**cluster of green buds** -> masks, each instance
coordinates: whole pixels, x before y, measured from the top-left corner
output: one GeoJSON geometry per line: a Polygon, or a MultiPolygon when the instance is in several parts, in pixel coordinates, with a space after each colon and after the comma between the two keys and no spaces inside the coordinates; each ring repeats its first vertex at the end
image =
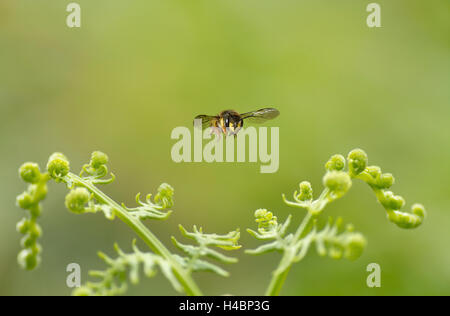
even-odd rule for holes
{"type": "Polygon", "coordinates": [[[326,170],[331,171],[340,171],[344,170],[346,164],[345,159],[342,155],[338,154],[334,155],[329,159],[325,165],[326,170]]]}
{"type": "Polygon", "coordinates": [[[76,214],[82,214],[89,210],[87,206],[91,199],[91,195],[87,189],[86,188],[78,187],[74,187],[66,196],[65,201],[65,205],[68,210],[76,214]]]}
{"type": "Polygon", "coordinates": [[[349,167],[349,174],[353,177],[355,177],[363,172],[366,168],[368,164],[368,157],[366,153],[361,149],[355,149],[351,151],[350,151],[347,157],[347,159],[349,167]]]}
{"type": "Polygon", "coordinates": [[[174,202],[173,201],[174,189],[169,184],[165,183],[162,183],[158,189],[158,193],[154,196],[154,201],[157,205],[163,209],[169,208],[173,207],[174,202]]]}
{"type": "Polygon", "coordinates": [[[349,174],[343,171],[330,171],[325,174],[323,179],[323,183],[325,187],[329,189],[331,197],[334,198],[339,198],[346,194],[351,187],[352,186],[352,182],[349,174]]]}
{"type": "Polygon", "coordinates": [[[315,243],[318,253],[323,256],[327,255],[335,259],[345,258],[350,260],[354,260],[360,257],[367,243],[365,237],[360,233],[354,231],[353,225],[348,225],[342,230],[342,220],[338,219],[333,225],[332,219],[320,232],[317,226],[317,221],[320,215],[328,204],[344,196],[352,186],[353,179],[360,179],[368,183],[375,192],[378,200],[387,211],[389,220],[402,228],[413,228],[419,226],[425,217],[425,208],[419,204],[413,204],[412,213],[399,212],[400,208],[406,203],[402,197],[394,195],[391,191],[386,191],[394,184],[394,177],[389,173],[382,173],[380,168],[376,166],[368,166],[368,156],[362,149],[355,149],[349,153],[347,159],[343,156],[338,154],[332,156],[325,164],[326,173],[323,178],[324,189],[318,198],[314,199],[312,187],[308,181],[300,182],[299,191],[294,191],[293,200],[288,200],[283,193],[282,198],[286,205],[307,210],[307,214],[294,234],[285,234],[291,219],[290,214],[284,224],[278,224],[276,217],[265,209],[260,209],[255,212],[256,221],[258,225],[258,231],[247,230],[255,239],[270,241],[255,249],[245,251],[250,254],[261,254],[276,250],[284,254],[273,276],[265,295],[278,295],[291,265],[303,259],[307,255],[309,247],[315,243]]]}
{"type": "Polygon", "coordinates": [[[47,196],[47,182],[49,178],[48,174],[42,174],[37,164],[28,162],[22,165],[19,170],[19,174],[22,180],[29,184],[28,189],[17,197],[16,203],[21,208],[28,211],[28,216],[24,217],[17,225],[17,231],[24,235],[21,241],[22,249],[18,256],[18,261],[21,267],[28,270],[31,270],[37,267],[40,262],[40,255],[42,248],[37,241],[43,232],[37,222],[42,210],[40,203],[47,196]]]}
{"type": "Polygon", "coordinates": [[[109,161],[108,156],[104,153],[99,151],[95,151],[91,154],[91,158],[88,164],[85,164],[82,169],[81,176],[87,179],[100,179],[108,174],[108,169],[106,165],[109,161]]]}
{"type": "Polygon", "coordinates": [[[345,167],[345,158],[341,155],[333,155],[328,161],[325,165],[327,172],[323,178],[323,183],[325,187],[329,190],[331,199],[336,199],[341,197],[346,194],[352,185],[352,181],[350,176],[348,172],[343,171],[345,167]]]}
{"type": "Polygon", "coordinates": [[[19,175],[22,180],[29,184],[27,190],[18,196],[16,202],[19,207],[28,211],[28,216],[23,218],[17,225],[18,232],[24,235],[21,242],[23,248],[18,255],[18,261],[21,267],[28,270],[32,270],[37,267],[41,260],[40,255],[42,251],[42,247],[37,241],[42,234],[42,230],[36,221],[40,217],[42,210],[41,201],[45,199],[48,191],[47,186],[47,182],[52,178],[57,182],[61,182],[65,176],[70,172],[70,166],[68,160],[62,153],[55,153],[49,157],[46,174],[41,172],[37,163],[28,162],[22,165],[19,170],[19,175]]]}
{"type": "Polygon", "coordinates": [[[258,231],[261,233],[273,231],[274,229],[278,227],[277,217],[273,215],[273,213],[265,209],[257,209],[254,214],[256,223],[258,224],[258,231]]]}
{"type": "Polygon", "coordinates": [[[390,173],[383,173],[380,167],[376,166],[368,166],[368,158],[366,153],[360,149],[355,149],[349,153],[347,160],[349,164],[349,173],[352,178],[356,178],[364,181],[373,189],[380,204],[384,207],[387,212],[387,216],[390,221],[402,228],[415,228],[421,225],[426,216],[425,208],[420,204],[413,204],[411,213],[399,211],[405,206],[405,201],[403,197],[395,194],[389,190],[395,182],[394,176],[390,173]]]}
{"type": "Polygon", "coordinates": [[[274,240],[262,245],[256,249],[246,250],[246,253],[254,255],[260,254],[276,250],[279,251],[285,251],[293,237],[292,234],[285,235],[291,222],[292,215],[288,216],[284,223],[279,223],[273,213],[265,209],[259,209],[255,211],[255,221],[258,225],[257,231],[250,229],[246,231],[256,239],[265,241],[274,240]]]}
{"type": "Polygon", "coordinates": [[[353,149],[348,155],[346,160],[342,155],[335,155],[331,157],[325,165],[327,172],[323,178],[323,182],[328,191],[328,201],[341,197],[351,188],[352,183],[352,179],[359,179],[364,181],[373,189],[380,204],[386,209],[388,219],[399,227],[406,228],[414,228],[420,226],[426,215],[424,207],[420,204],[414,204],[411,213],[403,212],[399,211],[405,204],[405,200],[400,196],[395,194],[389,190],[395,181],[394,176],[390,173],[383,173],[379,166],[368,166],[368,155],[361,149],[353,149]],[[345,171],[346,161],[348,165],[348,172],[345,171]]]}
{"type": "Polygon", "coordinates": [[[169,184],[162,183],[153,199],[150,193],[143,202],[140,198],[140,194],[136,195],[137,207],[130,208],[115,201],[99,189],[96,185],[112,183],[115,179],[113,173],[109,176],[107,164],[109,160],[107,155],[99,151],[91,153],[91,160],[83,166],[81,173],[77,175],[71,172],[70,164],[67,158],[61,153],[54,153],[49,159],[46,173],[42,175],[37,164],[33,163],[26,163],[20,169],[20,175],[23,180],[30,184],[27,191],[17,197],[17,205],[29,212],[29,216],[20,221],[17,226],[18,231],[25,235],[22,240],[23,249],[18,256],[20,265],[30,270],[36,267],[40,261],[41,246],[36,242],[42,231],[36,222],[41,213],[40,201],[44,199],[47,193],[47,183],[50,179],[63,184],[70,190],[65,199],[65,205],[69,211],[78,214],[103,212],[107,219],[112,220],[117,217],[132,228],[155,253],[142,253],[133,245],[133,254],[126,254],[116,247],[119,257],[114,260],[102,254],[101,256],[109,266],[106,271],[93,272],[92,275],[100,277],[102,281],[88,284],[74,293],[82,295],[107,295],[124,293],[128,279],[126,269],[130,270],[129,277],[134,284],[138,281],[138,267],[143,265],[146,276],[153,276],[157,265],[178,291],[182,290],[191,295],[201,295],[200,291],[190,275],[191,271],[212,271],[227,276],[227,271],[199,258],[205,256],[215,258],[223,262],[236,262],[235,258],[227,257],[208,247],[213,246],[226,250],[233,250],[241,247],[236,243],[240,235],[238,230],[225,235],[209,234],[204,234],[194,227],[194,234],[183,231],[187,237],[191,237],[198,242],[199,246],[176,244],[188,255],[184,257],[174,255],[143,225],[142,220],[149,219],[163,220],[168,218],[172,211],[174,190],[169,184]]]}
{"type": "Polygon", "coordinates": [[[104,153],[99,151],[95,151],[91,154],[91,158],[89,163],[84,165],[80,174],[80,175],[84,180],[89,182],[92,184],[107,184],[111,183],[115,180],[115,176],[111,172],[111,178],[107,179],[103,178],[108,175],[108,171],[107,164],[109,161],[109,157],[104,153]]]}
{"type": "Polygon", "coordinates": [[[304,181],[299,184],[299,193],[295,192],[294,195],[300,201],[311,201],[313,198],[313,190],[310,182],[306,181],[304,181]]]}
{"type": "Polygon", "coordinates": [[[340,259],[344,257],[349,260],[355,260],[359,258],[363,252],[367,243],[366,238],[360,233],[355,231],[354,226],[350,224],[346,224],[344,231],[340,232],[343,223],[342,218],[338,218],[334,224],[332,218],[329,218],[329,222],[323,230],[317,233],[315,227],[312,234],[315,242],[318,254],[322,256],[328,255],[330,257],[334,259],[340,259]]]}
{"type": "Polygon", "coordinates": [[[66,156],[61,153],[55,153],[50,156],[47,166],[47,170],[49,175],[57,182],[61,182],[63,177],[64,177],[69,173],[70,169],[70,164],[66,156]]]}
{"type": "Polygon", "coordinates": [[[294,202],[287,200],[284,194],[282,196],[285,203],[290,206],[296,207],[305,208],[314,216],[318,216],[326,206],[329,203],[344,196],[348,192],[352,185],[352,181],[349,173],[344,171],[346,163],[345,158],[341,155],[334,155],[329,159],[325,165],[327,171],[323,178],[324,190],[318,198],[314,201],[313,190],[310,182],[306,181],[301,182],[299,186],[299,191],[295,191],[293,195],[294,202]]]}
{"type": "MultiPolygon", "coordinates": [[[[77,184],[73,183],[71,178],[68,176],[65,180],[70,190],[65,199],[65,205],[68,210],[76,214],[94,213],[102,211],[108,219],[114,219],[114,214],[112,209],[109,205],[95,201],[94,196],[86,187],[77,186],[77,184]]],[[[107,184],[113,182],[115,178],[112,173],[110,179],[103,179],[108,173],[108,169],[106,165],[109,160],[108,156],[102,152],[98,151],[94,151],[91,155],[89,163],[84,165],[80,174],[81,179],[92,185],[101,184],[107,184]]]]}

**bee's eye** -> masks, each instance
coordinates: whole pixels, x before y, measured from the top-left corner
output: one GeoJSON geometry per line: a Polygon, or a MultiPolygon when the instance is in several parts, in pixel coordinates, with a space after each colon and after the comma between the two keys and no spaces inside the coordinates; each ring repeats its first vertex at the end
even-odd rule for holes
{"type": "Polygon", "coordinates": [[[225,120],[225,125],[228,126],[229,126],[229,120],[227,117],[225,120]]]}

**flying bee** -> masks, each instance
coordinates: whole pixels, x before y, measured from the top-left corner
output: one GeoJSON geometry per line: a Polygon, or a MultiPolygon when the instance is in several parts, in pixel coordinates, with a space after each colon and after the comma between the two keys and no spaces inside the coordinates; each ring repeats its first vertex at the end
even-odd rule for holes
{"type": "Polygon", "coordinates": [[[195,120],[202,120],[202,128],[212,127],[213,132],[219,135],[222,131],[226,135],[230,136],[235,135],[236,136],[239,131],[243,126],[245,121],[251,123],[262,123],[268,120],[276,118],[280,113],[277,109],[273,108],[264,108],[259,110],[245,113],[241,114],[233,110],[227,110],[220,112],[218,116],[200,115],[196,116],[195,120]]]}

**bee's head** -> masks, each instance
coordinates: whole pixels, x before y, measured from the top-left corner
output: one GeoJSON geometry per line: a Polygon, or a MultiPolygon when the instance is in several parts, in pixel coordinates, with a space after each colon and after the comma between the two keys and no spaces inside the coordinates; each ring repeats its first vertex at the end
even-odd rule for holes
{"type": "Polygon", "coordinates": [[[228,128],[229,134],[230,135],[236,135],[242,127],[243,125],[243,120],[241,119],[239,120],[231,122],[228,128]]]}
{"type": "Polygon", "coordinates": [[[220,124],[224,133],[228,135],[233,135],[237,133],[242,126],[243,125],[243,121],[241,117],[237,112],[231,111],[225,111],[221,113],[221,115],[220,124]]]}

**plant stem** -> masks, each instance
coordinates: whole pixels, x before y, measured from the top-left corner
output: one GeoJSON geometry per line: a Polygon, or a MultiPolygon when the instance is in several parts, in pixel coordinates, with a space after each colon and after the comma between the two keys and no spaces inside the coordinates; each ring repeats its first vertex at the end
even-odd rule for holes
{"type": "Polygon", "coordinates": [[[292,264],[288,267],[288,268],[281,272],[275,271],[272,278],[268,288],[267,289],[265,295],[268,296],[278,296],[284,283],[289,272],[290,268],[292,264]]]}
{"type": "Polygon", "coordinates": [[[301,224],[297,230],[295,234],[293,240],[292,238],[291,245],[292,245],[296,244],[299,239],[302,238],[305,231],[307,227],[308,227],[313,216],[312,212],[308,210],[308,211],[301,224]]]}
{"type": "Polygon", "coordinates": [[[154,253],[160,255],[171,264],[174,273],[187,295],[196,296],[201,296],[202,293],[190,275],[190,273],[185,269],[175,260],[170,252],[148,228],[139,220],[130,215],[128,211],[101,191],[97,187],[73,173],[69,173],[66,177],[70,179],[76,185],[84,187],[90,191],[98,201],[106,204],[113,208],[117,217],[134,230],[137,234],[149,247],[154,253]]]}
{"type": "MultiPolygon", "coordinates": [[[[266,291],[265,296],[278,296],[294,261],[293,259],[296,254],[292,251],[285,251],[277,269],[273,273],[271,281],[266,291]],[[290,263],[286,266],[285,262],[289,262],[290,263]],[[287,266],[284,268],[282,267],[287,266]]],[[[290,244],[290,245],[294,246],[302,236],[308,226],[313,218],[312,212],[308,211],[302,222],[296,232],[290,244]]]]}

